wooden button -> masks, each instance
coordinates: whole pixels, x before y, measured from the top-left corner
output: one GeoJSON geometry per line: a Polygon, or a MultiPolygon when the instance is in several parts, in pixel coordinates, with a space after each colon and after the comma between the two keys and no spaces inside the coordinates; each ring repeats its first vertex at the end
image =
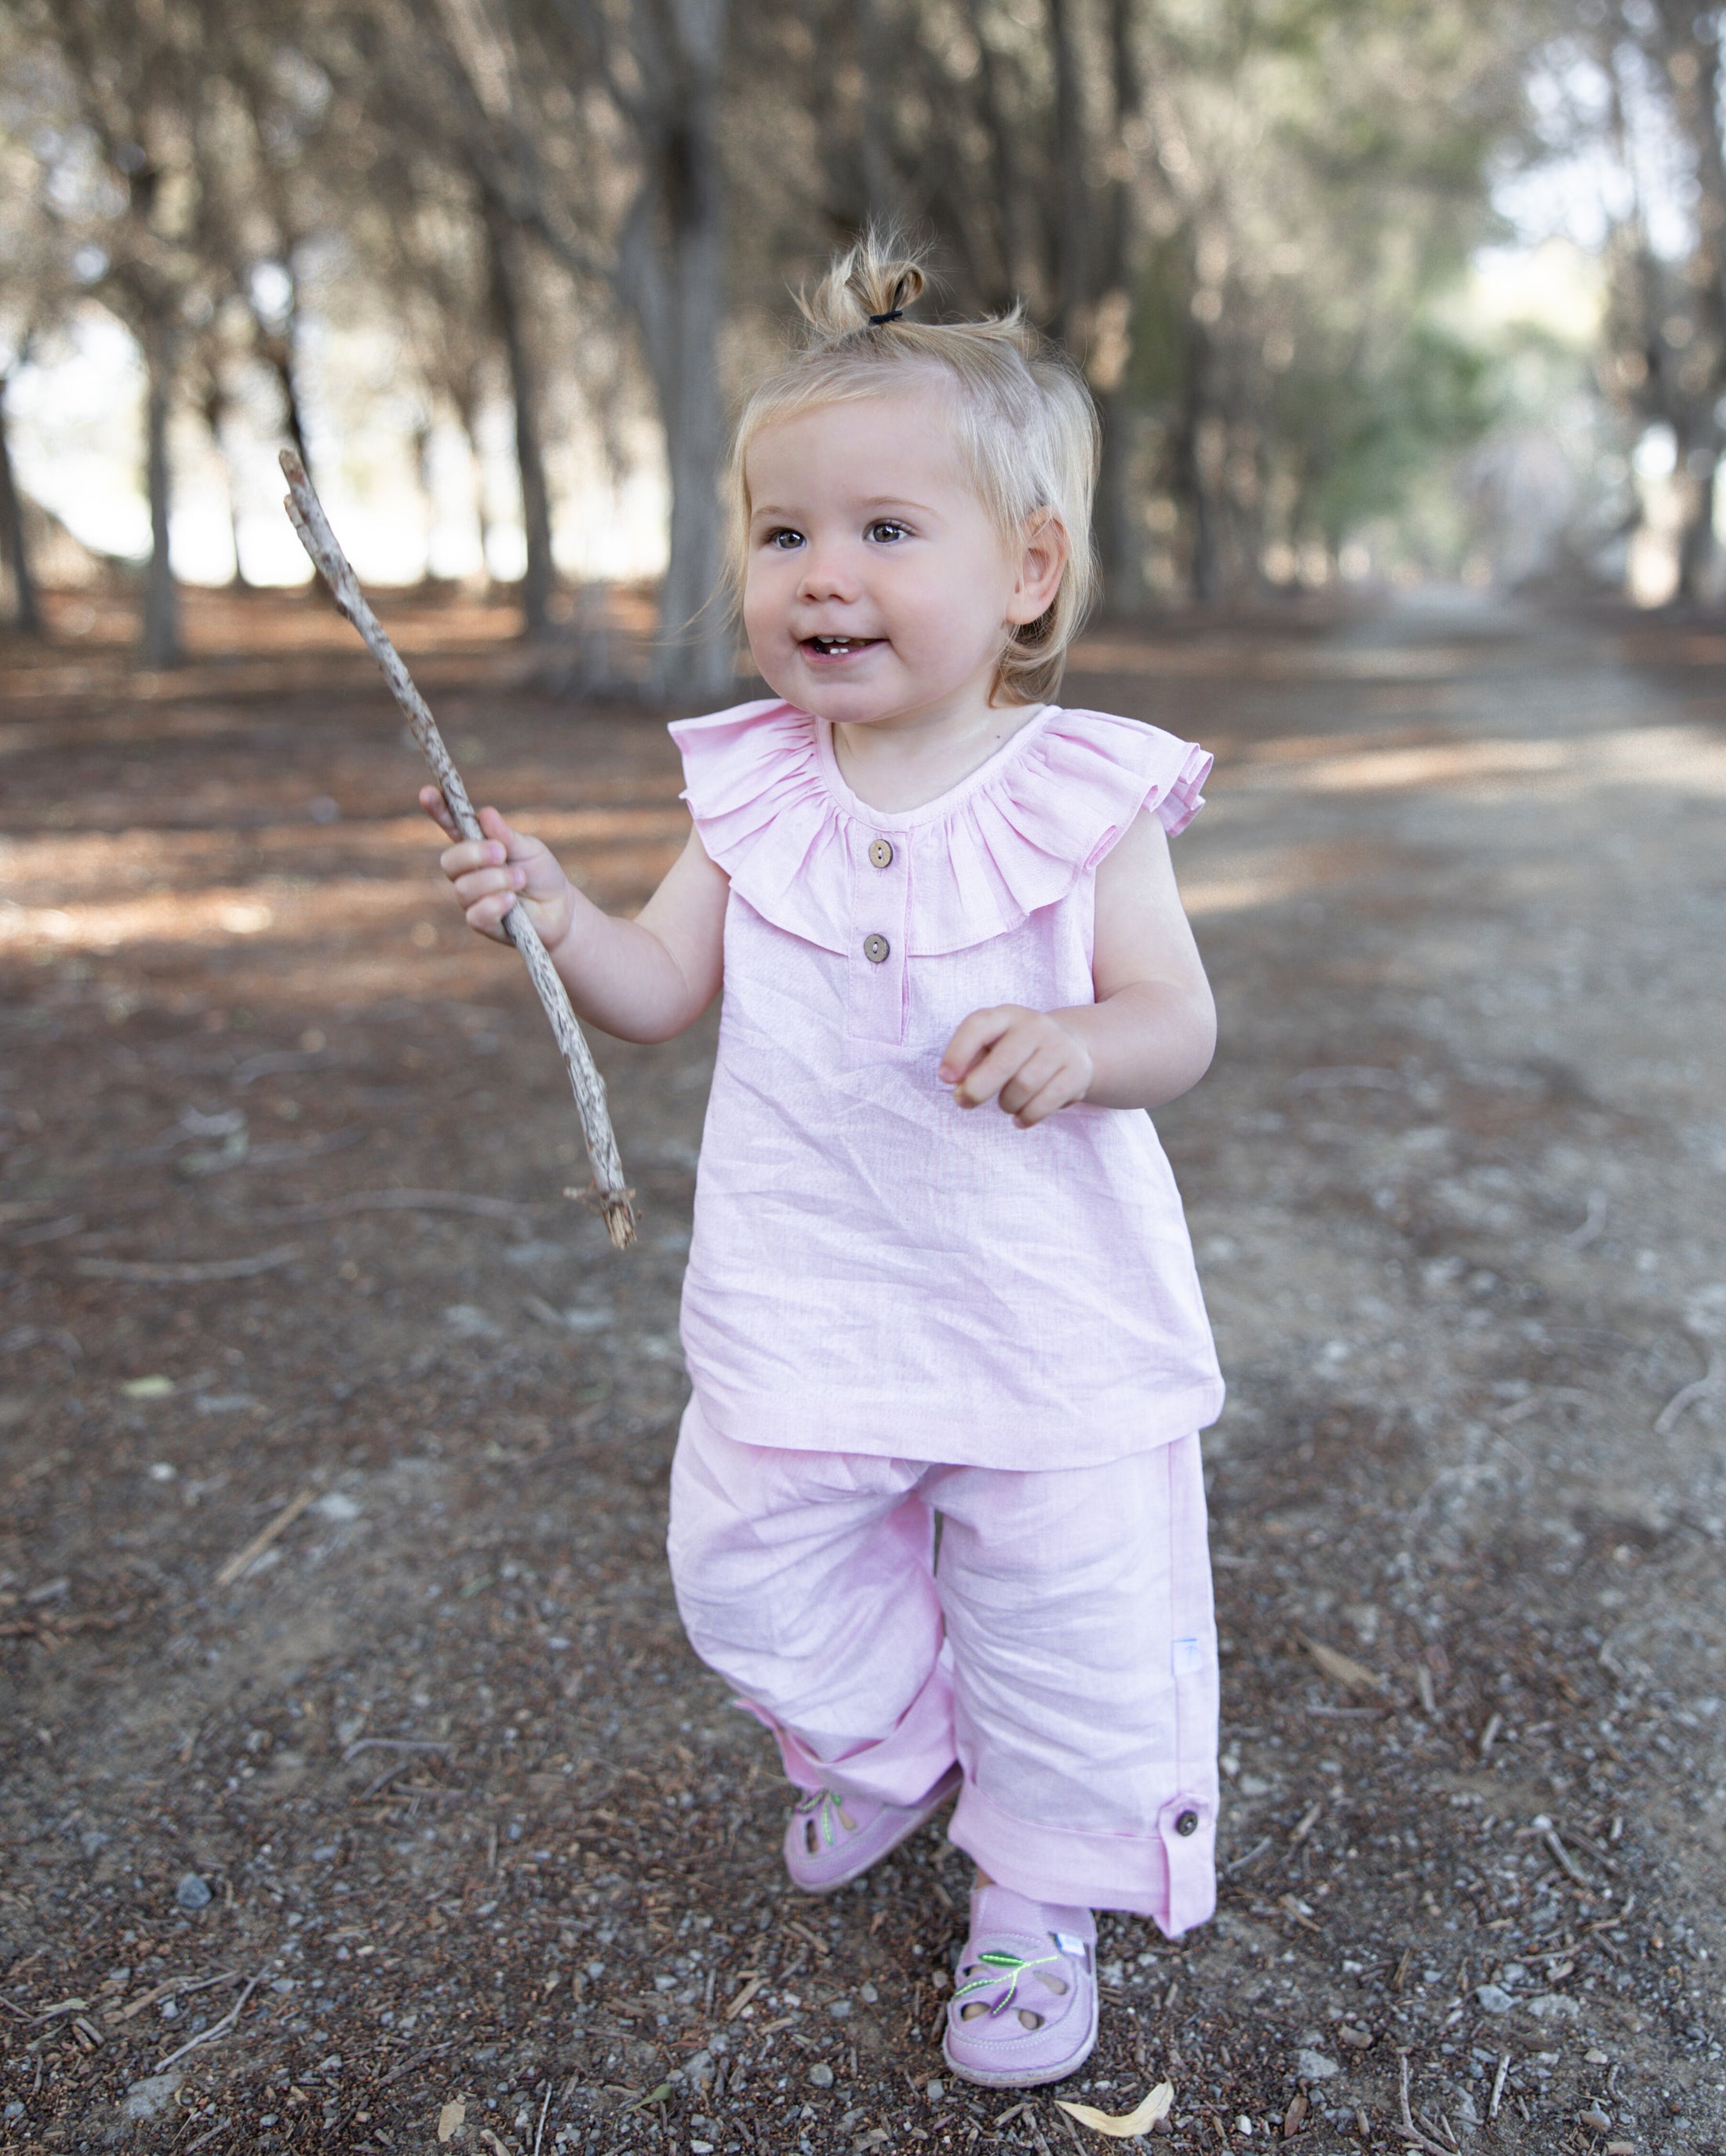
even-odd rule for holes
{"type": "Polygon", "coordinates": [[[862,946],[863,953],[872,964],[883,963],[891,955],[891,947],[886,938],[876,932],[866,937],[862,946]]]}
{"type": "Polygon", "coordinates": [[[879,870],[884,870],[891,865],[895,857],[895,851],[891,843],[883,837],[877,837],[869,846],[868,854],[871,863],[879,870]]]}
{"type": "Polygon", "coordinates": [[[1182,1812],[1175,1820],[1175,1830],[1178,1835],[1184,1838],[1192,1835],[1198,1829],[1199,1823],[1199,1816],[1195,1811],[1189,1810],[1182,1812]]]}

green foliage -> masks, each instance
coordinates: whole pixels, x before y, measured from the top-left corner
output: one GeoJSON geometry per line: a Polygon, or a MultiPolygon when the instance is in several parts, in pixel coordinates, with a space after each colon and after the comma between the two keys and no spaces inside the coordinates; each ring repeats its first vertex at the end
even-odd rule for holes
{"type": "Polygon", "coordinates": [[[1278,422],[1289,438],[1302,445],[1309,461],[1307,505],[1312,525],[1333,548],[1366,521],[1397,511],[1433,465],[1482,439],[1505,413],[1508,391],[1495,355],[1429,325],[1416,323],[1378,367],[1337,371],[1292,370],[1278,389],[1278,422]]]}

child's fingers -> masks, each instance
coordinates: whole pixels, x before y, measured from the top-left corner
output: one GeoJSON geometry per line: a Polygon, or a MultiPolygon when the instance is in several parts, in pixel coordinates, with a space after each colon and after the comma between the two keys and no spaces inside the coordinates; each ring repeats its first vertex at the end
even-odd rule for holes
{"type": "Polygon", "coordinates": [[[518,865],[480,867],[453,878],[456,893],[465,907],[499,894],[508,894],[512,897],[524,889],[527,878],[526,870],[518,865]]]}
{"type": "Polygon", "coordinates": [[[996,1097],[1016,1076],[1031,1052],[1031,1046],[1015,1029],[1011,1029],[978,1060],[955,1087],[953,1097],[961,1107],[977,1107],[996,1097]]]}
{"type": "Polygon", "coordinates": [[[460,837],[459,829],[440,789],[432,784],[420,788],[418,796],[419,804],[430,819],[451,838],[460,837]]]}
{"type": "Polygon", "coordinates": [[[1064,1044],[1051,1041],[1034,1045],[1000,1087],[998,1099],[1002,1110],[1016,1116],[1046,1089],[1071,1075],[1072,1056],[1064,1044]]]}
{"type": "Polygon", "coordinates": [[[1020,1129],[1030,1129],[1081,1096],[1072,1081],[1071,1074],[1063,1070],[1036,1092],[1014,1113],[1014,1121],[1020,1129]]]}
{"type": "Polygon", "coordinates": [[[524,852],[538,849],[542,842],[518,834],[495,807],[486,806],[478,810],[478,820],[485,839],[504,846],[506,857],[513,859],[521,857],[524,852]]]}
{"type": "Polygon", "coordinates": [[[502,892],[493,896],[484,896],[465,908],[465,916],[468,926],[474,930],[499,940],[504,940],[501,921],[517,903],[516,893],[502,892]]]}
{"type": "Polygon", "coordinates": [[[943,1054],[937,1074],[943,1083],[953,1084],[965,1079],[985,1052],[989,1050],[1021,1014],[1013,1007],[999,1007],[972,1012],[958,1026],[943,1054]]]}

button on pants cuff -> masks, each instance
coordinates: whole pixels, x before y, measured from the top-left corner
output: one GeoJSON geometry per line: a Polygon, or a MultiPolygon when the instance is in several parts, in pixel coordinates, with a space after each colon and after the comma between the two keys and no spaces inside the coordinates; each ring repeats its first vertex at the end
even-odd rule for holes
{"type": "Polygon", "coordinates": [[[992,1879],[1035,1901],[1123,1912],[1149,1917],[1170,1938],[1206,1920],[1215,1910],[1214,1826],[1204,1809],[1197,1830],[1182,1838],[1155,1828],[1144,1835],[1090,1833],[1027,1821],[1006,1811],[968,1781],[961,1793],[948,1831],[949,1839],[968,1853],[992,1879]]]}

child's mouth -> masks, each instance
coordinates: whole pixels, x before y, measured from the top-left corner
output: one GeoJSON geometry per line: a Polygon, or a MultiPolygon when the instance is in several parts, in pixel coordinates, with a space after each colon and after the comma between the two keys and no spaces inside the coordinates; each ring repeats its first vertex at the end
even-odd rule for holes
{"type": "Polygon", "coordinates": [[[802,649],[809,658],[818,661],[830,663],[852,658],[876,647],[881,639],[836,636],[816,636],[802,639],[802,649]]]}

